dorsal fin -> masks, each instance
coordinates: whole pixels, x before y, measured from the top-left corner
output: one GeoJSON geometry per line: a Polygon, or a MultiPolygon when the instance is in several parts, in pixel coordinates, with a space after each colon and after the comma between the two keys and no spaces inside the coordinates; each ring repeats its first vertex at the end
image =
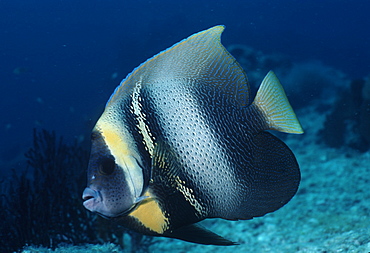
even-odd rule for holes
{"type": "Polygon", "coordinates": [[[216,26],[207,30],[197,33],[178,43],[149,59],[138,67],[121,82],[120,86],[118,86],[108,102],[107,106],[130,95],[134,87],[139,83],[143,87],[148,84],[152,84],[160,85],[164,83],[169,84],[171,80],[183,80],[188,85],[194,85],[211,86],[216,91],[225,94],[239,105],[244,106],[249,104],[249,87],[246,76],[243,70],[237,62],[221,44],[221,35],[225,26],[216,26]]]}
{"type": "Polygon", "coordinates": [[[300,134],[304,132],[288,100],[285,93],[283,88],[279,81],[274,72],[270,71],[263,80],[261,85],[256,95],[255,99],[253,103],[262,111],[264,115],[270,130],[275,130],[288,133],[293,133],[300,134]]]}

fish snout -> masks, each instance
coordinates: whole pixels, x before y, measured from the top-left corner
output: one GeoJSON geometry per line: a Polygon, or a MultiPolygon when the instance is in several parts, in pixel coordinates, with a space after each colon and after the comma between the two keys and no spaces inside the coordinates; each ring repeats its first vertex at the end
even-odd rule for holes
{"type": "Polygon", "coordinates": [[[88,187],[84,190],[82,197],[84,201],[83,203],[84,207],[90,211],[95,212],[97,204],[100,202],[100,198],[99,193],[95,190],[92,189],[88,187]]]}

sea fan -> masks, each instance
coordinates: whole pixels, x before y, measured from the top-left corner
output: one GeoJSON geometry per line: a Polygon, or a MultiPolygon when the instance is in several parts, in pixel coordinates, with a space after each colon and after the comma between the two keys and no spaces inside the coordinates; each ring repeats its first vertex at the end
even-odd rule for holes
{"type": "Polygon", "coordinates": [[[123,245],[122,237],[124,233],[129,233],[132,243],[131,248],[147,248],[148,243],[140,244],[142,237],[128,232],[126,229],[113,224],[109,225],[109,221],[103,221],[83,208],[81,194],[86,184],[86,171],[88,159],[88,151],[76,142],[72,145],[65,144],[62,137],[58,139],[54,132],[51,133],[45,130],[35,131],[33,145],[25,155],[29,167],[25,170],[19,171],[13,170],[13,174],[8,183],[1,182],[2,192],[0,202],[0,218],[2,222],[0,226],[1,252],[13,252],[21,249],[26,245],[31,245],[55,248],[64,244],[80,245],[87,243],[100,243],[108,241],[123,245]]]}

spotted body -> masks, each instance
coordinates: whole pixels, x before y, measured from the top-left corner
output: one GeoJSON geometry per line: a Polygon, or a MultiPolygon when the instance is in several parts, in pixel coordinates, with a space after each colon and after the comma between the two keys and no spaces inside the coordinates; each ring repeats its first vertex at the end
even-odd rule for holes
{"type": "Polygon", "coordinates": [[[243,69],[221,44],[220,37],[224,27],[216,26],[186,39],[148,60],[133,71],[117,88],[109,100],[104,112],[94,128],[92,136],[92,149],[88,173],[88,185],[83,194],[85,208],[91,210],[144,234],[172,237],[203,244],[232,245],[232,242],[194,224],[206,218],[222,218],[231,220],[250,219],[276,210],[286,204],[296,193],[300,179],[299,166],[292,152],[283,142],[264,130],[276,130],[291,133],[303,133],[302,129],[286,97],[282,87],[273,72],[269,72],[263,81],[253,102],[251,102],[248,82],[243,69]]]}

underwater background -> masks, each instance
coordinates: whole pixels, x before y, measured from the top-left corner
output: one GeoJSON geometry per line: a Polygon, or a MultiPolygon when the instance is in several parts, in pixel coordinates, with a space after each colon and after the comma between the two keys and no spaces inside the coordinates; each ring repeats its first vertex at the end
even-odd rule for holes
{"type": "Polygon", "coordinates": [[[0,180],[1,199],[0,252],[50,252],[50,248],[58,252],[283,252],[370,252],[370,34],[370,1],[325,0],[321,1],[218,1],[200,0],[178,1],[127,1],[119,0],[82,1],[62,0],[8,1],[0,0],[0,139],[0,180]],[[219,24],[227,26],[221,41],[246,71],[254,93],[268,71],[273,70],[278,76],[305,131],[305,135],[292,135],[278,134],[294,152],[300,165],[302,178],[298,193],[288,204],[276,212],[248,221],[207,220],[201,223],[213,231],[240,244],[232,247],[203,246],[166,238],[144,237],[100,220],[83,208],[81,196],[86,183],[86,171],[91,131],[113,90],[127,74],[147,59],[192,34],[219,24]]]}

